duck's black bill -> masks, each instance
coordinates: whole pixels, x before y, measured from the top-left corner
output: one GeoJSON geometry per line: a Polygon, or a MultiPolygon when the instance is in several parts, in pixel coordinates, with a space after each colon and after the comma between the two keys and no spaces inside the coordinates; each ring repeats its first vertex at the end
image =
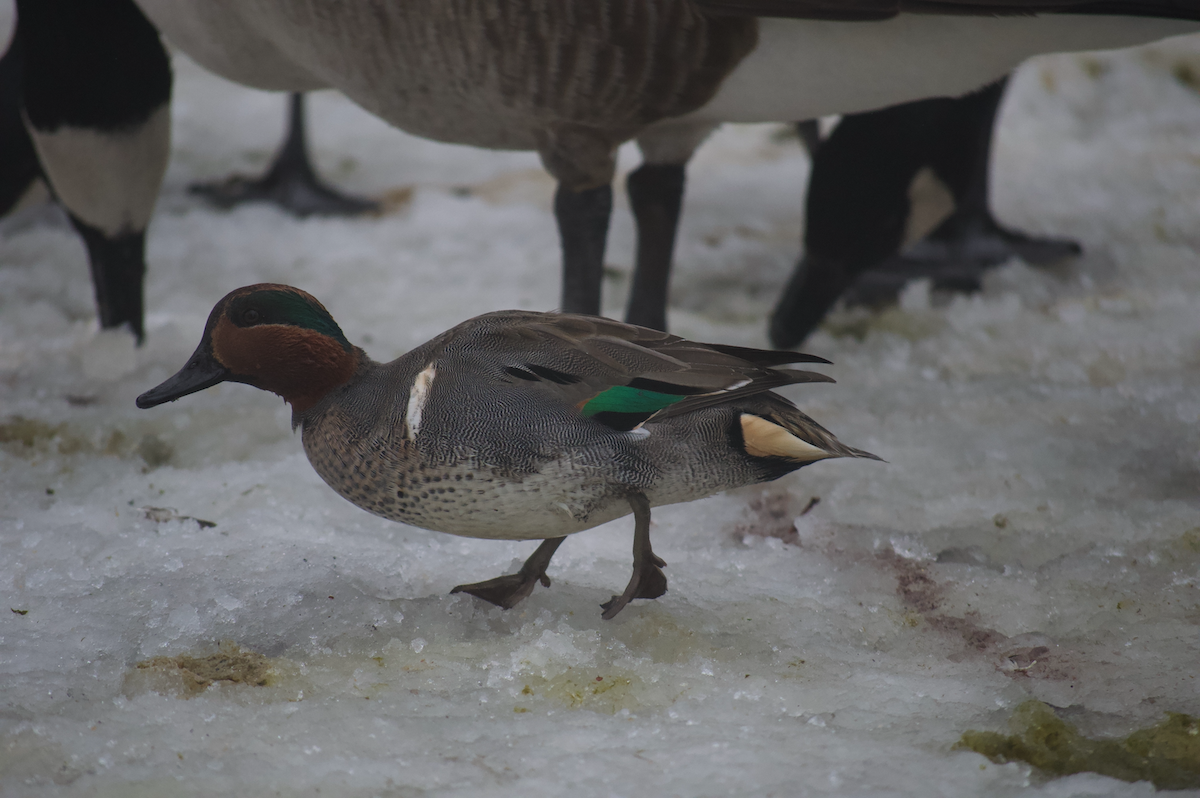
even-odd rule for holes
{"type": "Polygon", "coordinates": [[[181,370],[158,386],[137,397],[136,404],[138,408],[147,409],[205,389],[228,379],[231,375],[230,370],[217,362],[205,345],[201,344],[181,370]]]}

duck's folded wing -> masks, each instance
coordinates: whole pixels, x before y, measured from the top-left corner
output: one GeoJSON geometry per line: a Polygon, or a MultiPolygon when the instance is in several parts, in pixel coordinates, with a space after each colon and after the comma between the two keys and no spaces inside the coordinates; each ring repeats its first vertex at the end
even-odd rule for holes
{"type": "Polygon", "coordinates": [[[630,429],[660,413],[674,414],[799,382],[832,382],[823,374],[776,367],[786,364],[812,362],[828,363],[824,359],[795,352],[776,352],[692,342],[672,335],[601,318],[566,314],[508,314],[487,324],[485,336],[472,335],[473,369],[486,371],[490,380],[542,393],[616,429],[630,429]]]}
{"type": "Polygon", "coordinates": [[[702,13],[715,15],[771,17],[842,21],[876,21],[888,19],[902,13],[997,16],[1026,15],[1045,13],[1091,14],[1200,20],[1200,4],[1193,0],[692,0],[702,13]]]}

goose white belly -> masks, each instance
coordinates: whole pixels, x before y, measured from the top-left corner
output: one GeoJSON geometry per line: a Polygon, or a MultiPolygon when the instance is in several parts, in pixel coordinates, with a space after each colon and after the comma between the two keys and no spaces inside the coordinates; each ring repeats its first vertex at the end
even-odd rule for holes
{"type": "Polygon", "coordinates": [[[270,35],[270,11],[285,12],[284,4],[276,2],[260,3],[236,0],[134,0],[154,25],[169,41],[206,69],[240,84],[266,90],[303,91],[325,88],[331,84],[314,75],[270,35]],[[263,19],[263,11],[268,12],[268,19],[263,19]]]}
{"type": "Polygon", "coordinates": [[[760,19],[758,45],[725,80],[711,101],[677,122],[777,122],[864,111],[929,97],[962,95],[1004,76],[1025,59],[1042,53],[1109,49],[1132,46],[1200,30],[1200,23],[1176,20],[1080,15],[1042,15],[1035,17],[987,17],[908,14],[880,22],[840,22],[774,19],[760,19]]]}
{"type": "MultiPolygon", "coordinates": [[[[134,0],[169,41],[206,68],[230,80],[260,89],[298,91],[333,87],[370,112],[408,132],[431,139],[497,149],[537,149],[534,130],[543,111],[534,97],[540,89],[536,77],[517,94],[503,84],[507,73],[535,71],[537,43],[499,51],[487,37],[487,24],[496,9],[488,2],[447,2],[443,0],[341,0],[327,5],[307,0],[134,0]]],[[[522,22],[536,15],[515,13],[522,22]]],[[[506,77],[522,86],[518,74],[506,77]]]]}
{"type": "MultiPolygon", "coordinates": [[[[200,63],[227,78],[259,88],[298,91],[331,86],[391,124],[426,138],[497,149],[540,149],[539,133],[561,123],[606,130],[601,149],[638,133],[655,101],[636,80],[619,79],[629,70],[653,61],[659,79],[676,68],[688,71],[666,52],[680,34],[662,26],[630,39],[618,54],[594,32],[575,42],[570,5],[537,9],[520,4],[439,0],[341,0],[334,11],[310,0],[135,0],[167,38],[200,63]],[[602,62],[607,69],[584,68],[602,62]]],[[[707,103],[682,117],[667,111],[664,130],[683,122],[685,129],[728,122],[788,121],[872,109],[926,97],[962,95],[1000,77],[1025,59],[1038,53],[1123,47],[1200,30],[1200,22],[1078,15],[986,17],[907,14],[885,21],[858,23],[770,19],[758,20],[758,45],[733,68],[707,103]]],[[[606,0],[615,4],[641,7],[637,0],[606,0]]],[[[675,5],[685,0],[644,0],[675,5]]]]}

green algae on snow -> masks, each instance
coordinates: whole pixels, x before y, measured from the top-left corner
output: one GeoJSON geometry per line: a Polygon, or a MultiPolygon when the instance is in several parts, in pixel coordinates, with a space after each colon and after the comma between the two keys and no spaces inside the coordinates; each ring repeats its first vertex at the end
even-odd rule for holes
{"type": "Polygon", "coordinates": [[[160,656],[137,663],[132,671],[126,674],[125,691],[127,697],[146,691],[181,695],[186,698],[202,693],[216,681],[257,686],[269,686],[275,683],[279,674],[274,661],[259,653],[241,648],[231,641],[221,641],[215,654],[204,656],[181,655],[173,657],[160,656]]]}
{"type": "Polygon", "coordinates": [[[18,456],[26,458],[55,453],[62,455],[91,454],[126,456],[132,453],[139,455],[150,469],[155,469],[169,462],[174,455],[174,448],[153,433],[142,434],[136,443],[122,429],[111,429],[105,434],[101,431],[78,432],[65,423],[51,424],[45,421],[15,415],[0,419],[0,447],[18,456]]]}
{"type": "MultiPolygon", "coordinates": [[[[520,693],[524,695],[541,695],[564,704],[570,709],[585,709],[604,714],[612,715],[624,708],[633,710],[645,704],[639,698],[644,686],[641,679],[634,674],[609,668],[607,675],[591,676],[590,672],[580,672],[568,667],[566,672],[549,679],[532,678],[520,693]]],[[[520,712],[526,711],[525,707],[517,707],[515,711],[520,712]]]]}
{"type": "Polygon", "coordinates": [[[1018,706],[1009,721],[1011,736],[993,732],[966,731],[953,749],[970,749],[998,763],[1022,761],[1051,776],[1064,776],[1087,771],[1129,782],[1149,780],[1159,789],[1187,789],[1200,787],[1200,718],[1178,713],[1167,713],[1167,719],[1154,726],[1136,731],[1123,739],[1093,739],[1082,736],[1075,727],[1058,718],[1050,707],[1040,701],[1030,700],[1018,706]]]}

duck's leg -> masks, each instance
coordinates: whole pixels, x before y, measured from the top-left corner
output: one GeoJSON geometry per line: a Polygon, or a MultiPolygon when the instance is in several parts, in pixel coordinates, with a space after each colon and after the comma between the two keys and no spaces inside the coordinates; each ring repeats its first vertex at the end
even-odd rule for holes
{"type": "Polygon", "coordinates": [[[219,182],[191,184],[188,191],[205,197],[219,207],[230,208],[243,202],[257,201],[274,203],[295,216],[324,215],[355,215],[377,211],[380,206],[375,201],[341,193],[327,185],[318,177],[312,165],[306,142],[304,94],[296,92],[289,96],[288,126],[284,141],[267,172],[259,179],[236,175],[219,182]]]}
{"type": "Polygon", "coordinates": [[[545,573],[552,557],[566,537],[545,539],[516,574],[506,575],[482,582],[455,586],[451,591],[452,594],[464,592],[475,596],[508,610],[530,595],[538,582],[549,588],[552,580],[545,573]]]}
{"type": "Polygon", "coordinates": [[[649,537],[650,515],[650,505],[644,494],[638,492],[630,495],[628,500],[632,508],[635,521],[635,532],[633,550],[633,573],[624,593],[601,605],[604,611],[601,617],[605,620],[611,620],[632,600],[637,598],[652,599],[662,596],[667,590],[667,580],[661,569],[667,564],[653,553],[649,537]]]}

